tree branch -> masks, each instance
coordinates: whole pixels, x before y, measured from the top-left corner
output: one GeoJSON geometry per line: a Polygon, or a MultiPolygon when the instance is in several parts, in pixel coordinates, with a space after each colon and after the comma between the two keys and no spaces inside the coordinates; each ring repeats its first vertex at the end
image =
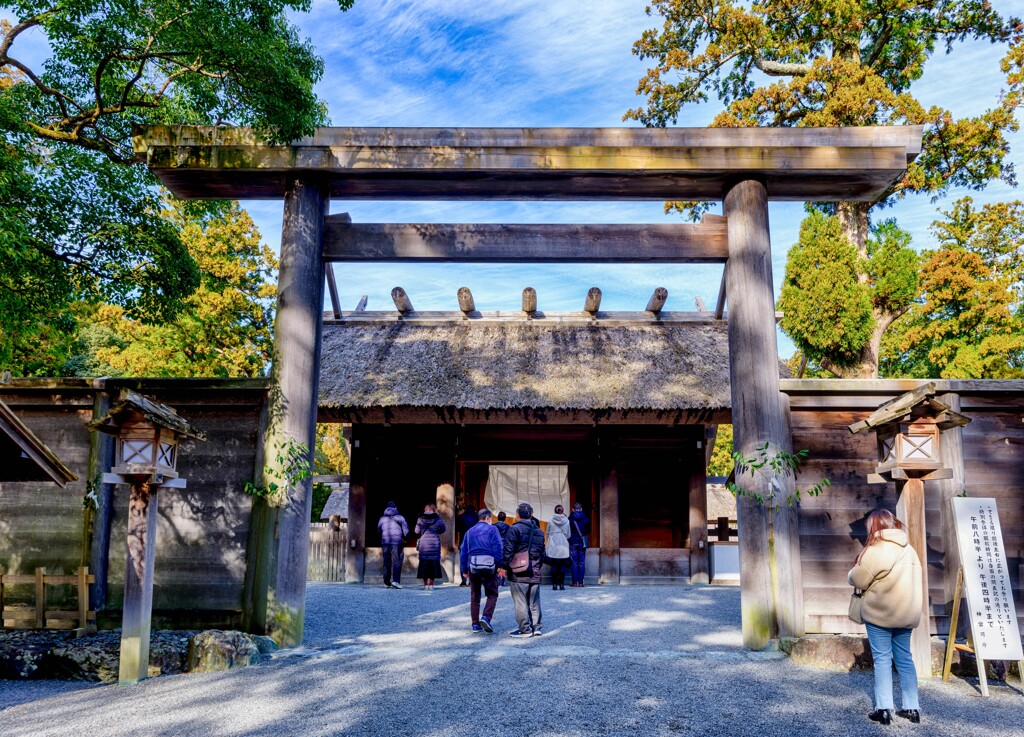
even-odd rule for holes
{"type": "Polygon", "coordinates": [[[755,55],[752,58],[754,66],[761,71],[769,76],[801,76],[810,73],[813,68],[811,64],[805,63],[792,63],[767,60],[755,55]]]}

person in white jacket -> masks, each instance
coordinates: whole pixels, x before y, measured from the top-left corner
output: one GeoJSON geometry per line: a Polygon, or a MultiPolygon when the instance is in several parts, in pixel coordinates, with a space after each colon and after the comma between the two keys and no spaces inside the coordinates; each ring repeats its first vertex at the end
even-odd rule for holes
{"type": "Polygon", "coordinates": [[[546,561],[551,567],[552,590],[565,590],[565,577],[572,564],[569,543],[570,530],[568,518],[564,514],[564,509],[561,505],[557,505],[547,527],[547,538],[545,546],[546,561]]]}
{"type": "Polygon", "coordinates": [[[918,555],[910,544],[904,526],[890,510],[872,511],[867,519],[868,533],[866,544],[848,575],[848,582],[862,592],[862,615],[872,652],[874,673],[874,710],[868,714],[870,720],[890,725],[893,707],[892,666],[894,659],[899,676],[902,695],[902,707],[896,714],[914,723],[920,722],[917,676],[910,649],[912,629],[920,624],[922,608],[922,568],[918,555]]]}

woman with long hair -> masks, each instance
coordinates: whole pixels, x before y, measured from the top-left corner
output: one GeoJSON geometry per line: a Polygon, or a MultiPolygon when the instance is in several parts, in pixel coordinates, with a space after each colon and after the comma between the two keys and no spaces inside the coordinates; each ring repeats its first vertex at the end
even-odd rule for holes
{"type": "Polygon", "coordinates": [[[893,660],[898,671],[902,696],[901,708],[895,714],[914,723],[920,722],[917,675],[911,654],[911,631],[920,624],[922,608],[922,568],[918,555],[910,544],[905,527],[890,510],[880,509],[870,513],[867,519],[868,534],[865,546],[848,575],[848,582],[863,593],[861,614],[866,628],[873,659],[874,677],[874,710],[868,714],[870,720],[890,725],[894,706],[892,676],[893,660]]]}
{"type": "Polygon", "coordinates": [[[418,519],[415,528],[415,532],[419,537],[417,544],[419,559],[417,577],[423,580],[423,590],[432,591],[436,578],[443,578],[443,572],[440,562],[441,546],[440,535],[445,532],[446,526],[438,514],[434,504],[426,504],[423,513],[418,519]]]}

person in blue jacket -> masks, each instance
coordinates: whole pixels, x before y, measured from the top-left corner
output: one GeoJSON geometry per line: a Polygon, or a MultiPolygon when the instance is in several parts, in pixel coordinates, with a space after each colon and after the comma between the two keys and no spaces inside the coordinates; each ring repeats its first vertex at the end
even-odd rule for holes
{"type": "Polygon", "coordinates": [[[403,540],[409,533],[409,528],[405,519],[398,511],[395,502],[389,502],[378,523],[378,529],[381,533],[383,578],[385,588],[392,588],[401,589],[400,577],[404,559],[403,540]]]}
{"type": "Polygon", "coordinates": [[[572,563],[571,569],[572,587],[584,587],[586,554],[589,540],[589,520],[583,509],[581,504],[578,502],[573,505],[573,511],[569,516],[570,535],[569,540],[570,556],[572,563]]]}
{"type": "Polygon", "coordinates": [[[461,570],[468,573],[470,592],[470,608],[473,632],[494,632],[491,622],[498,598],[497,568],[502,559],[502,539],[496,527],[491,524],[491,512],[485,508],[478,513],[478,522],[464,534],[460,548],[460,562],[461,570]],[[482,617],[480,611],[481,587],[486,595],[482,617]]]}

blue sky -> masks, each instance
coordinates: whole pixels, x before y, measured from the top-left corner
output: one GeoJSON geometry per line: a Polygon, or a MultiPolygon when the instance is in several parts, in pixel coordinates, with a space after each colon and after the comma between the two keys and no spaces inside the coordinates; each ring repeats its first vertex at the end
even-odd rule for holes
{"type": "MultiPolygon", "coordinates": [[[[631,54],[631,46],[643,30],[659,23],[644,14],[645,0],[593,0],[585,4],[566,0],[526,0],[481,2],[477,0],[356,0],[354,9],[342,14],[333,0],[314,0],[312,12],[292,15],[304,35],[310,37],[326,63],[326,73],[316,91],[327,103],[334,126],[618,126],[625,111],[643,103],[633,92],[647,66],[631,54]]],[[[641,310],[655,287],[665,286],[669,291],[668,310],[692,310],[698,294],[711,306],[717,298],[721,267],[684,265],[567,266],[393,265],[336,265],[342,307],[350,310],[364,293],[369,297],[368,309],[392,309],[391,287],[403,285],[417,309],[457,309],[456,289],[469,285],[480,309],[517,309],[523,287],[536,287],[541,310],[579,310],[590,286],[603,289],[603,309],[641,310]]],[[[355,222],[667,222],[660,203],[509,203],[333,201],[331,212],[349,212],[355,222]]],[[[936,55],[912,91],[926,104],[940,104],[958,114],[975,114],[993,103],[1003,83],[998,67],[1002,47],[979,43],[958,47],[952,56],[936,55]]],[[[886,213],[914,234],[916,248],[928,247],[928,224],[961,193],[954,192],[935,204],[926,196],[909,197],[886,213]]],[[[781,283],[787,249],[795,242],[804,210],[798,203],[773,203],[770,210],[776,291],[781,283]]],[[[281,203],[256,201],[243,203],[253,215],[266,241],[276,248],[280,241],[281,203]]],[[[713,102],[684,111],[679,126],[705,126],[720,108],[713,102]]],[[[981,202],[1022,197],[1015,189],[997,182],[981,193],[970,193],[981,202]]],[[[30,37],[17,42],[38,46],[29,56],[45,53],[45,40],[30,37]]],[[[1024,149],[1024,135],[1016,134],[1012,159],[1019,163],[1024,149]]],[[[1009,14],[1020,0],[994,0],[995,8],[1009,14]]],[[[780,332],[780,355],[791,356],[793,344],[780,332]]]]}
{"type": "MultiPolygon", "coordinates": [[[[333,2],[317,1],[311,13],[293,16],[326,61],[327,73],[316,91],[327,101],[333,125],[401,126],[617,126],[626,110],[642,103],[634,88],[647,66],[631,54],[631,46],[644,29],[658,24],[645,14],[643,1],[599,0],[587,3],[522,0],[512,3],[448,0],[356,2],[354,10],[341,14],[333,2]]],[[[364,293],[369,296],[369,309],[392,309],[390,289],[403,285],[417,309],[457,309],[456,290],[469,285],[480,309],[516,309],[524,286],[536,287],[541,310],[579,310],[591,285],[603,289],[605,309],[642,309],[655,286],[669,288],[667,309],[692,310],[698,294],[710,305],[717,299],[721,267],[684,265],[581,266],[461,265],[336,265],[342,307],[350,310],[364,293]]],[[[506,203],[334,201],[331,212],[349,212],[355,222],[666,222],[661,203],[506,203]]],[[[1003,82],[997,66],[1003,49],[989,44],[974,44],[934,59],[914,91],[925,104],[940,104],[958,114],[973,114],[992,104],[1003,82]]],[[[787,249],[795,242],[804,210],[798,203],[772,203],[770,210],[776,291],[781,283],[787,249]]],[[[910,197],[889,212],[913,233],[917,248],[928,247],[928,225],[957,193],[934,204],[926,197],[910,197]]],[[[269,243],[279,241],[281,208],[278,203],[246,202],[269,243]]],[[[714,102],[687,110],[679,126],[705,126],[719,109],[714,102]]],[[[1016,198],[1021,195],[1000,182],[973,196],[982,201],[1016,198]]],[[[780,332],[780,355],[792,355],[793,344],[780,332]]],[[[1024,136],[1015,136],[1014,160],[1024,151],[1024,136]]],[[[993,3],[1007,13],[1011,2],[993,3]]]]}

